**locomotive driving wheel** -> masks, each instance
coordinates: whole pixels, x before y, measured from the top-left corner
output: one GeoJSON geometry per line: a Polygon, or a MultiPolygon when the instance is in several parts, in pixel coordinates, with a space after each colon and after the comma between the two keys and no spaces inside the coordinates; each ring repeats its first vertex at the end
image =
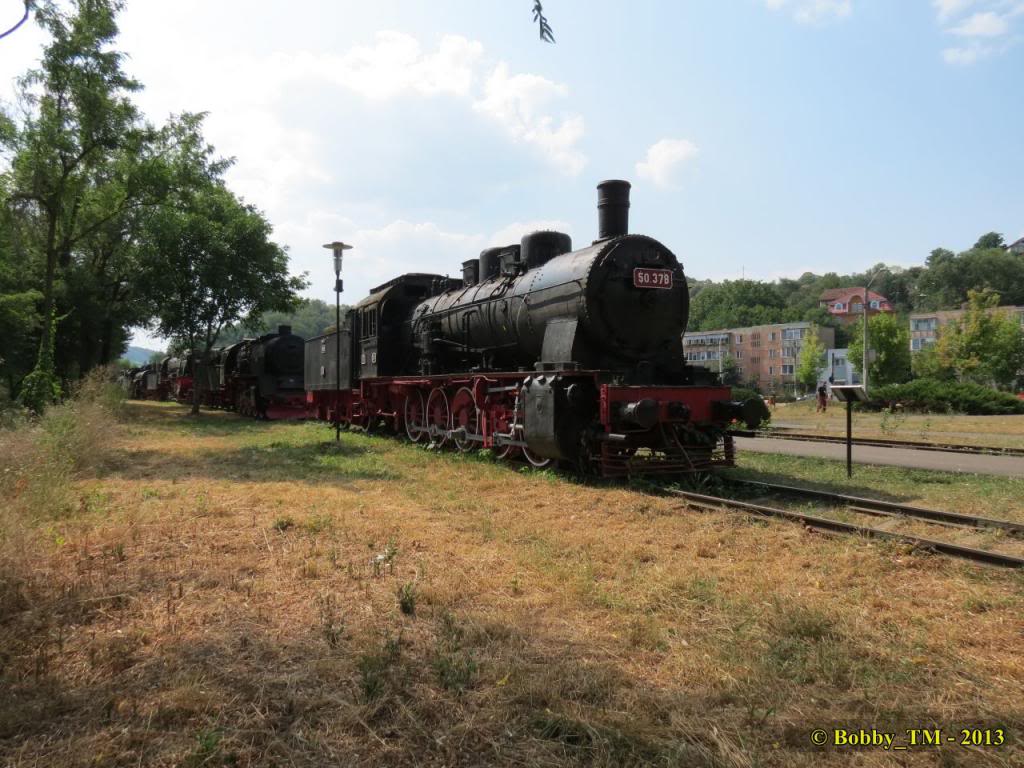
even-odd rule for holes
{"type": "Polygon", "coordinates": [[[442,388],[438,387],[431,391],[427,401],[426,414],[427,427],[428,427],[431,446],[439,448],[445,445],[448,439],[451,412],[447,395],[442,388]]]}
{"type": "Polygon", "coordinates": [[[403,413],[406,435],[411,442],[417,443],[427,437],[426,408],[422,393],[417,390],[413,390],[406,395],[403,413]]]}
{"type": "Polygon", "coordinates": [[[480,443],[470,437],[479,435],[479,413],[473,393],[468,387],[462,387],[457,392],[451,403],[452,414],[451,418],[452,438],[457,449],[462,452],[468,452],[479,447],[480,443]]]}

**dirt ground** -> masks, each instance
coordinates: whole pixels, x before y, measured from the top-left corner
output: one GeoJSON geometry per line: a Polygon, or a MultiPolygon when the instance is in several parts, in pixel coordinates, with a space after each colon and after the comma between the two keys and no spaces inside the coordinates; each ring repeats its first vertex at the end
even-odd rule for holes
{"type": "MultiPolygon", "coordinates": [[[[12,766],[633,765],[724,766],[1016,766],[1024,763],[1024,576],[874,542],[812,534],[794,525],[691,510],[641,487],[585,485],[549,472],[526,472],[481,458],[434,453],[390,439],[347,432],[338,446],[322,424],[256,423],[218,412],[192,419],[177,405],[138,403],[94,470],[72,481],[75,510],[57,517],[45,509],[6,515],[0,556],[0,764],[12,766]],[[942,729],[942,745],[894,752],[877,747],[813,747],[810,734],[818,728],[891,731],[906,745],[906,729],[942,729]],[[959,745],[962,728],[1004,729],[1001,746],[959,745]]],[[[892,470],[858,478],[844,490],[935,503],[972,499],[996,515],[1024,521],[1021,480],[957,478],[892,470]]],[[[786,457],[742,457],[743,476],[833,483],[831,465],[786,457]]]]}

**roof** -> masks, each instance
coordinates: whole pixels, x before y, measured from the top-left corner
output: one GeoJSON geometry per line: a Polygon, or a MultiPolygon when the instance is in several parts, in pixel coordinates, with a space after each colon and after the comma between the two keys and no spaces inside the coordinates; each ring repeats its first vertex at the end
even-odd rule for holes
{"type": "MultiPolygon", "coordinates": [[[[846,288],[829,289],[822,292],[819,301],[829,301],[842,300],[846,303],[853,296],[861,296],[863,293],[863,287],[850,287],[846,288]]],[[[874,300],[888,302],[887,298],[873,291],[868,290],[868,301],[874,300]]]]}

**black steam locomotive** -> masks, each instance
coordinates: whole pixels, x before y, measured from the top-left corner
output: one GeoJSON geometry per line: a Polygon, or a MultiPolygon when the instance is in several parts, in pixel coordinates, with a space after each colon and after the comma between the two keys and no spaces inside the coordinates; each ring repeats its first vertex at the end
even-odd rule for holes
{"type": "Polygon", "coordinates": [[[263,335],[257,338],[247,338],[227,347],[214,349],[207,361],[197,366],[196,384],[202,402],[207,406],[224,408],[257,418],[275,419],[302,418],[307,416],[303,375],[305,339],[292,333],[291,326],[281,325],[276,332],[263,335]]]}
{"type": "Polygon", "coordinates": [[[291,326],[279,326],[277,332],[243,340],[224,348],[215,348],[204,362],[189,350],[179,358],[167,357],[157,363],[127,372],[124,380],[130,396],[139,399],[167,400],[172,398],[183,403],[191,403],[195,387],[201,403],[207,406],[237,411],[243,415],[266,419],[305,418],[308,414],[303,378],[305,340],[291,332],[291,326]]]}
{"type": "Polygon", "coordinates": [[[629,182],[609,181],[599,184],[599,239],[574,252],[568,234],[540,231],[525,236],[520,244],[484,250],[477,259],[464,262],[462,281],[432,274],[404,274],[376,288],[344,317],[340,331],[307,341],[305,359],[307,402],[320,419],[372,429],[383,426],[405,433],[411,441],[466,450],[489,448],[502,457],[521,456],[538,467],[557,461],[604,475],[693,472],[732,462],[732,445],[725,428],[735,419],[759,421],[758,403],[732,403],[729,389],[702,370],[686,365],[681,340],[689,316],[688,288],[682,267],[668,247],[647,236],[628,234],[629,182]]]}

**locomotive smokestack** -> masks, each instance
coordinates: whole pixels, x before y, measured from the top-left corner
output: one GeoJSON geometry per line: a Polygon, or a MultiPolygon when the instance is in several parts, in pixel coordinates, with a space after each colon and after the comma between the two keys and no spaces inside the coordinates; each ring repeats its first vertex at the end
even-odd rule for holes
{"type": "Polygon", "coordinates": [[[599,241],[621,236],[628,234],[629,198],[631,185],[628,181],[618,180],[606,180],[597,185],[598,193],[599,241]]]}

